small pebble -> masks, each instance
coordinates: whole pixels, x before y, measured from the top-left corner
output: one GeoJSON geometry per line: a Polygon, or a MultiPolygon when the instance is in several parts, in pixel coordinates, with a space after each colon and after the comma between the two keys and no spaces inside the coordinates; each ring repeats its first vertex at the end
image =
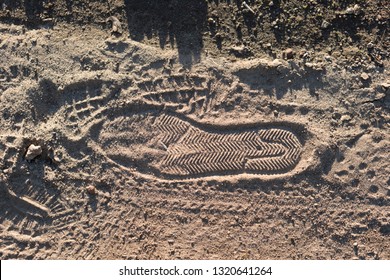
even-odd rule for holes
{"type": "Polygon", "coordinates": [[[86,190],[89,194],[94,195],[97,193],[96,187],[92,185],[88,185],[86,188],[86,190]]]}
{"type": "Polygon", "coordinates": [[[293,49],[289,48],[285,50],[284,49],[283,56],[284,57],[288,59],[292,59],[294,57],[294,53],[293,49]]]}
{"type": "Polygon", "coordinates": [[[325,20],[324,20],[321,25],[321,29],[327,29],[330,25],[330,23],[325,20]]]}
{"type": "Polygon", "coordinates": [[[389,89],[390,87],[390,82],[385,82],[381,84],[381,87],[385,90],[389,89]]]}
{"type": "Polygon", "coordinates": [[[28,148],[27,153],[26,151],[25,159],[27,160],[31,160],[42,154],[42,147],[38,145],[31,144],[28,148]]]}
{"type": "Polygon", "coordinates": [[[61,158],[57,156],[54,156],[53,160],[54,158],[54,162],[59,163],[61,162],[61,158]]]}
{"type": "Polygon", "coordinates": [[[212,25],[216,24],[215,20],[213,18],[209,18],[208,21],[209,24],[212,25]]]}
{"type": "Polygon", "coordinates": [[[346,114],[346,115],[341,116],[340,121],[343,122],[348,122],[352,119],[351,116],[346,114]]]}
{"type": "Polygon", "coordinates": [[[362,76],[360,76],[363,81],[368,81],[370,78],[370,76],[366,73],[365,72],[360,75],[362,76]]]}

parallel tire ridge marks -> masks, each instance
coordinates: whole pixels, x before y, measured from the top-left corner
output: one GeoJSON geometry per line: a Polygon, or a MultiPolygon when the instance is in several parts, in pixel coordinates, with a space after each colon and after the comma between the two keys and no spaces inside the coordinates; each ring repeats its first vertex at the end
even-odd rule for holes
{"type": "Polygon", "coordinates": [[[141,81],[137,83],[137,86],[141,92],[149,93],[154,92],[163,92],[166,90],[179,90],[185,88],[191,89],[197,88],[202,89],[206,89],[206,85],[207,77],[199,75],[191,74],[193,75],[179,74],[170,74],[172,75],[159,77],[152,79],[148,80],[146,79],[141,81]]]}
{"type": "Polygon", "coordinates": [[[207,106],[207,102],[210,92],[210,78],[205,76],[194,74],[170,74],[172,75],[158,77],[154,79],[145,79],[136,83],[135,90],[136,95],[140,94],[140,96],[146,103],[157,104],[162,104],[176,106],[184,106],[187,110],[191,111],[197,108],[205,110],[207,106]]]}
{"type": "Polygon", "coordinates": [[[48,217],[55,217],[66,213],[70,210],[64,205],[64,203],[60,198],[59,192],[55,191],[49,191],[45,188],[31,185],[24,187],[20,190],[16,191],[9,189],[8,190],[9,197],[15,200],[16,205],[18,202],[31,206],[35,209],[39,209],[41,214],[48,217]]]}
{"type": "Polygon", "coordinates": [[[191,201],[184,199],[180,200],[180,201],[172,199],[158,199],[148,198],[145,204],[146,207],[149,207],[154,209],[158,208],[163,209],[167,209],[175,213],[182,213],[180,212],[189,213],[207,213],[212,214],[235,215],[240,215],[245,214],[248,210],[245,206],[241,205],[236,205],[232,203],[217,202],[209,204],[200,202],[195,200],[191,201]]]}
{"type": "Polygon", "coordinates": [[[14,227],[18,228],[24,231],[30,231],[43,230],[51,225],[54,220],[63,220],[75,212],[61,199],[59,191],[53,190],[48,190],[45,188],[31,185],[17,188],[6,187],[7,206],[3,205],[4,209],[0,219],[1,223],[8,221],[12,223],[14,227]]]}

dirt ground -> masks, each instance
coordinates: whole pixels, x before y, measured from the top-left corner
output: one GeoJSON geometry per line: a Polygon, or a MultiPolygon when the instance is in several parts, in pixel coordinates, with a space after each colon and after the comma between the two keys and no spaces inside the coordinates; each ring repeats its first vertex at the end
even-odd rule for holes
{"type": "Polygon", "coordinates": [[[0,0],[0,259],[390,259],[390,116],[389,35],[390,1],[310,0],[235,0],[110,0],[106,1],[88,0],[0,0]]]}

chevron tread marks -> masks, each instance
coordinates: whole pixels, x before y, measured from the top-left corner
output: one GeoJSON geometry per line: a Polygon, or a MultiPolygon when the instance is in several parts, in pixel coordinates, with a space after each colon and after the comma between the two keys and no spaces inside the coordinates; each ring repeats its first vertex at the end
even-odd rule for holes
{"type": "MultiPolygon", "coordinates": [[[[299,159],[302,147],[296,136],[288,130],[275,128],[269,129],[264,129],[235,132],[218,132],[220,133],[207,132],[197,128],[188,126],[188,130],[179,140],[169,145],[166,156],[162,159],[161,166],[161,172],[172,175],[195,175],[220,172],[231,172],[270,173],[281,173],[294,167],[299,159]]],[[[181,121],[174,117],[169,116],[165,116],[163,122],[159,123],[159,128],[162,132],[165,139],[179,138],[177,134],[182,134],[186,126],[182,122],[174,130],[173,127],[181,121]]]]}
{"type": "Polygon", "coordinates": [[[204,176],[238,174],[244,173],[269,175],[287,173],[296,166],[300,158],[302,150],[302,144],[295,134],[286,128],[279,127],[264,128],[259,125],[244,129],[230,126],[222,127],[205,126],[175,115],[148,113],[148,114],[119,117],[112,120],[105,124],[98,140],[101,144],[107,156],[119,164],[136,170],[141,173],[153,174],[158,177],[169,178],[192,177],[200,177],[204,176]]]}

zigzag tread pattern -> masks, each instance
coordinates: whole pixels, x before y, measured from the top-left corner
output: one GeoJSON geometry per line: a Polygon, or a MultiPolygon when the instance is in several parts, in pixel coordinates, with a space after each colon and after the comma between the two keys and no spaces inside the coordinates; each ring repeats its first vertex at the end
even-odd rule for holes
{"type": "Polygon", "coordinates": [[[161,134],[161,136],[160,140],[164,145],[168,146],[172,143],[173,143],[177,142],[184,133],[189,129],[190,125],[187,123],[177,118],[174,118],[170,116],[166,115],[162,115],[161,117],[157,118],[154,125],[161,134]]]}
{"type": "Polygon", "coordinates": [[[299,140],[291,131],[281,128],[259,129],[254,129],[243,131],[226,131],[211,132],[200,129],[193,126],[189,123],[178,118],[168,115],[163,115],[156,122],[156,127],[161,133],[161,140],[167,148],[166,154],[161,161],[159,165],[162,173],[170,175],[186,176],[195,175],[206,175],[210,173],[228,172],[275,173],[283,173],[293,168],[299,160],[302,150],[302,146],[299,140]]]}

